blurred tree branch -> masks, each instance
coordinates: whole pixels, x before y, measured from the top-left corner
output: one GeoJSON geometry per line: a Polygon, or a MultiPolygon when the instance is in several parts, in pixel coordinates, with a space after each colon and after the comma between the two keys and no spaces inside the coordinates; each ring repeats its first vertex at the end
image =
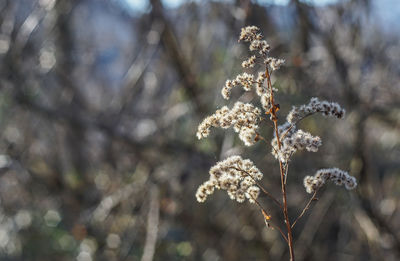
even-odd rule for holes
{"type": "Polygon", "coordinates": [[[152,15],[153,19],[158,19],[164,24],[164,28],[161,36],[161,40],[166,53],[168,54],[178,74],[182,80],[187,94],[189,99],[193,101],[196,107],[197,113],[201,115],[207,111],[204,104],[200,99],[201,95],[199,94],[201,93],[196,79],[196,76],[191,69],[191,65],[187,63],[187,59],[183,55],[173,28],[171,24],[165,16],[163,6],[160,0],[150,0],[152,7],[152,15]]]}

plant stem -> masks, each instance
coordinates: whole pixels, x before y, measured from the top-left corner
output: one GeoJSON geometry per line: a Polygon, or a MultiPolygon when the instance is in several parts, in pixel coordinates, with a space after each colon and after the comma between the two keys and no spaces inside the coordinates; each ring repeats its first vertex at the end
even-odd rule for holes
{"type": "MultiPolygon", "coordinates": [[[[295,260],[293,246],[293,242],[292,231],[288,215],[286,188],[283,165],[281,161],[279,160],[280,171],[281,177],[281,185],[283,204],[283,212],[287,229],[288,236],[288,244],[290,252],[290,260],[293,261],[295,260]]],[[[280,144],[278,136],[277,125],[276,121],[275,119],[274,123],[276,127],[276,132],[278,143],[278,147],[280,150],[280,144]]]]}
{"type": "Polygon", "coordinates": [[[308,202],[302,211],[292,224],[291,227],[293,228],[297,222],[306,212],[310,207],[311,203],[316,199],[316,197],[318,190],[317,190],[315,191],[314,191],[313,195],[308,202]]]}
{"type": "MultiPolygon", "coordinates": [[[[289,249],[290,255],[290,260],[295,261],[294,251],[293,246],[293,242],[292,231],[288,214],[286,189],[285,178],[285,174],[282,162],[279,160],[280,171],[281,179],[281,186],[283,205],[283,213],[287,230],[287,237],[288,241],[287,241],[289,249]]],[[[272,108],[270,114],[271,112],[271,118],[274,123],[275,134],[277,139],[278,149],[281,149],[281,144],[279,136],[277,120],[276,111],[277,113],[277,106],[275,106],[273,92],[272,87],[269,70],[267,65],[265,73],[267,80],[268,87],[271,93],[270,100],[272,108]]]]}
{"type": "MultiPolygon", "coordinates": [[[[269,220],[269,225],[270,223],[271,227],[277,229],[280,233],[286,242],[288,242],[288,239],[287,238],[279,226],[274,224],[270,221],[269,220]]],[[[258,201],[254,198],[253,199],[260,209],[260,210],[266,212],[264,213],[268,213],[258,201]]],[[[264,215],[263,216],[265,219],[264,215]]]]}
{"type": "Polygon", "coordinates": [[[263,187],[261,183],[257,181],[254,177],[251,176],[251,174],[244,170],[239,168],[234,167],[230,167],[231,169],[235,169],[235,170],[243,172],[245,174],[252,179],[263,192],[266,195],[271,198],[274,202],[275,203],[282,209],[282,206],[278,200],[263,187]]]}

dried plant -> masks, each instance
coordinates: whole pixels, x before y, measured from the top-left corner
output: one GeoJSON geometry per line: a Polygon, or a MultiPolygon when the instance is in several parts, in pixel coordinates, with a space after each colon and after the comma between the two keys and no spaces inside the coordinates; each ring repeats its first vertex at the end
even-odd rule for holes
{"type": "Polygon", "coordinates": [[[246,72],[239,75],[234,80],[227,80],[221,92],[224,99],[229,99],[233,87],[241,86],[246,93],[255,89],[256,95],[260,98],[261,109],[249,103],[236,102],[231,109],[225,106],[203,120],[198,128],[197,137],[201,139],[209,136],[211,127],[218,127],[226,129],[232,127],[246,146],[250,146],[261,140],[267,141],[259,132],[259,124],[269,118],[264,115],[268,115],[274,126],[274,136],[271,142],[272,154],[279,163],[281,186],[282,202],[275,198],[260,182],[263,175],[251,160],[236,156],[231,156],[212,167],[209,172],[210,178],[197,189],[196,197],[199,202],[203,202],[213,193],[215,189],[226,190],[231,199],[241,203],[247,200],[251,203],[255,203],[260,209],[267,226],[278,230],[288,245],[290,254],[290,260],[295,260],[292,230],[294,226],[310,207],[312,201],[316,199],[317,192],[327,181],[331,180],[337,185],[345,185],[345,189],[354,189],[357,185],[356,179],[344,171],[336,168],[318,170],[314,176],[308,176],[304,178],[304,184],[307,193],[313,194],[301,213],[292,222],[289,218],[286,187],[288,174],[288,165],[293,154],[299,150],[306,150],[312,152],[317,152],[322,143],[320,138],[302,130],[296,129],[296,125],[303,119],[316,113],[321,113],[326,116],[331,116],[340,119],[344,117],[345,111],[339,104],[312,98],[309,103],[298,107],[294,106],[287,116],[285,124],[279,125],[277,114],[280,107],[275,101],[274,93],[278,90],[272,87],[271,78],[272,72],[279,69],[285,60],[269,57],[270,46],[263,38],[258,27],[254,26],[249,26],[242,29],[239,41],[248,42],[250,51],[256,53],[242,63],[242,68],[253,68],[257,65],[264,70],[255,75],[246,72]],[[277,222],[257,199],[261,191],[273,200],[283,213],[283,223],[287,228],[283,230],[277,222]]]}

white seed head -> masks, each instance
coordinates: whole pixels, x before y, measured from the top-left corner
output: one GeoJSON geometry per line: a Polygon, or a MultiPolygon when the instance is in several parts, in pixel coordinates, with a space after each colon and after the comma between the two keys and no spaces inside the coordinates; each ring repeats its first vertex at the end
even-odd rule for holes
{"type": "Polygon", "coordinates": [[[292,124],[296,124],[300,120],[308,116],[319,112],[326,116],[331,116],[335,117],[339,119],[343,118],[345,114],[345,110],[337,103],[324,101],[320,101],[319,99],[315,97],[311,99],[309,103],[305,105],[301,105],[300,107],[293,107],[289,113],[287,117],[287,121],[292,124]]]}
{"type": "Polygon", "coordinates": [[[341,170],[337,168],[331,168],[329,169],[322,169],[318,170],[314,176],[306,176],[304,179],[304,185],[306,189],[307,193],[312,193],[320,188],[328,181],[333,181],[336,185],[340,186],[344,184],[345,188],[349,190],[356,188],[357,184],[355,177],[351,176],[345,171],[341,170]]]}
{"type": "Polygon", "coordinates": [[[239,138],[248,146],[252,145],[256,142],[255,139],[259,125],[259,117],[261,113],[261,110],[253,105],[248,103],[236,102],[231,110],[226,106],[225,106],[218,110],[213,114],[207,117],[202,121],[198,127],[197,135],[198,139],[201,139],[209,136],[211,127],[218,127],[226,129],[232,126],[235,132],[239,133],[239,138]]]}
{"type": "Polygon", "coordinates": [[[236,77],[236,81],[242,86],[245,91],[250,91],[254,82],[254,75],[250,74],[249,74],[245,72],[245,73],[240,74],[236,77]]]}
{"type": "Polygon", "coordinates": [[[269,112],[272,107],[271,101],[270,98],[270,93],[266,92],[266,93],[262,95],[260,99],[261,103],[262,106],[265,112],[269,112]]]}
{"type": "Polygon", "coordinates": [[[251,42],[249,48],[250,51],[258,51],[260,55],[265,56],[267,55],[270,49],[270,45],[264,40],[254,40],[252,41],[251,42]]]}
{"type": "Polygon", "coordinates": [[[289,123],[285,123],[285,124],[278,127],[278,132],[280,136],[281,146],[280,150],[279,148],[276,137],[274,137],[271,143],[272,147],[273,147],[272,152],[275,158],[283,162],[287,162],[294,153],[299,150],[306,150],[312,152],[317,152],[322,143],[321,139],[317,136],[313,136],[309,133],[302,130],[296,130],[294,125],[291,129],[289,123]]]}
{"type": "Polygon", "coordinates": [[[256,39],[260,39],[263,37],[259,34],[258,33],[260,29],[256,26],[248,26],[241,29],[241,33],[239,39],[239,41],[249,42],[254,40],[256,39]]]}
{"type": "Polygon", "coordinates": [[[240,203],[244,202],[246,198],[253,204],[259,195],[259,189],[256,184],[256,181],[262,179],[263,175],[251,160],[246,159],[244,160],[239,156],[232,156],[219,162],[210,169],[209,173],[210,175],[209,180],[200,185],[196,193],[197,202],[204,202],[209,195],[213,194],[215,189],[219,189],[226,190],[230,198],[240,203]]]}
{"type": "Polygon", "coordinates": [[[271,68],[273,71],[277,70],[284,64],[285,60],[281,59],[271,58],[268,63],[271,68]]]}
{"type": "Polygon", "coordinates": [[[245,68],[250,68],[254,67],[256,59],[256,56],[254,55],[250,57],[246,60],[242,62],[242,67],[245,68]]]}
{"type": "Polygon", "coordinates": [[[267,78],[264,72],[259,72],[257,77],[256,80],[256,93],[258,96],[262,96],[262,95],[267,93],[267,89],[264,85],[266,78],[267,78]]]}
{"type": "Polygon", "coordinates": [[[227,80],[223,88],[222,87],[221,93],[224,99],[228,100],[230,97],[231,91],[233,87],[240,86],[246,91],[251,91],[252,87],[255,82],[254,77],[254,75],[245,72],[236,76],[236,78],[232,80],[227,80]]]}

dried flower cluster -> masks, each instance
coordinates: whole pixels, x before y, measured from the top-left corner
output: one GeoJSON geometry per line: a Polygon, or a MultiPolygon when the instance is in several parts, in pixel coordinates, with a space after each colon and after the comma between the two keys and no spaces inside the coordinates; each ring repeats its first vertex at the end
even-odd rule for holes
{"type": "Polygon", "coordinates": [[[260,109],[248,103],[236,102],[231,110],[226,106],[223,107],[210,116],[206,117],[198,127],[197,135],[198,139],[204,138],[208,136],[210,132],[210,127],[218,127],[226,129],[232,126],[235,132],[239,133],[239,138],[243,141],[245,145],[249,146],[254,144],[257,133],[259,118],[261,113],[260,109]]]}
{"type": "MultiPolygon", "coordinates": [[[[323,144],[319,136],[313,136],[309,133],[302,130],[295,131],[295,128],[292,128],[293,132],[288,132],[282,140],[281,143],[281,148],[279,149],[276,137],[272,140],[271,144],[273,149],[272,150],[272,154],[278,159],[282,162],[287,162],[294,153],[299,150],[306,150],[312,152],[317,152],[319,147],[323,144]]],[[[289,129],[283,129],[287,131],[289,129]]]]}
{"type": "Polygon", "coordinates": [[[240,33],[239,41],[250,42],[256,40],[260,40],[262,39],[262,35],[258,33],[260,29],[256,26],[248,26],[241,29],[241,35],[240,33]]]}
{"type": "Polygon", "coordinates": [[[258,51],[260,55],[267,55],[268,51],[270,50],[270,46],[269,45],[265,40],[261,40],[255,39],[250,42],[249,50],[252,51],[258,51]]]}
{"type": "Polygon", "coordinates": [[[296,124],[300,120],[308,116],[319,112],[326,116],[333,116],[339,119],[343,118],[345,114],[345,110],[341,108],[339,104],[332,102],[324,101],[320,101],[317,97],[313,97],[307,105],[303,105],[299,107],[293,107],[289,113],[287,117],[287,122],[292,124],[296,124]]]}
{"type": "Polygon", "coordinates": [[[236,79],[232,80],[227,80],[221,92],[223,98],[228,100],[230,97],[231,91],[233,87],[241,85],[245,91],[251,91],[252,87],[255,82],[254,79],[254,75],[246,73],[244,73],[237,76],[236,79]]]}
{"type": "MultiPolygon", "coordinates": [[[[271,106],[271,91],[277,91],[274,89],[271,90],[272,86],[265,85],[265,81],[267,77],[264,71],[257,73],[257,78],[252,74],[246,72],[237,76],[235,79],[226,81],[225,86],[222,88],[221,93],[224,99],[229,99],[231,94],[232,88],[236,86],[242,86],[245,91],[252,91],[254,84],[256,87],[256,94],[260,97],[260,101],[264,110],[269,113],[271,106]]],[[[250,26],[242,29],[239,41],[250,42],[249,50],[253,52],[258,52],[259,58],[255,55],[250,56],[248,59],[242,62],[242,68],[252,68],[255,66],[257,58],[263,59],[263,63],[271,68],[272,71],[277,70],[284,63],[284,59],[279,59],[267,56],[270,49],[269,44],[264,40],[262,40],[263,36],[259,32],[259,28],[254,26],[250,26]]]]}
{"type": "MultiPolygon", "coordinates": [[[[332,180],[338,185],[344,184],[347,189],[354,189],[357,185],[356,179],[346,172],[336,168],[319,170],[314,176],[307,176],[304,180],[304,185],[308,193],[315,192],[307,205],[292,224],[288,212],[286,185],[288,166],[290,158],[297,151],[302,150],[317,152],[322,143],[321,138],[297,128],[296,124],[306,117],[316,113],[321,113],[326,116],[332,116],[340,119],[344,117],[345,111],[339,104],[312,98],[309,103],[298,107],[293,107],[287,116],[285,123],[278,126],[278,120],[277,113],[280,106],[274,102],[274,94],[277,90],[271,84],[271,73],[283,66],[284,60],[267,56],[271,48],[259,32],[259,28],[255,26],[249,26],[242,29],[239,41],[249,42],[249,50],[256,53],[241,63],[242,67],[247,69],[254,68],[258,63],[264,69],[256,74],[245,72],[237,76],[232,80],[227,80],[221,92],[224,99],[229,99],[233,88],[241,85],[244,91],[250,91],[254,89],[266,114],[269,114],[274,127],[274,137],[271,142],[272,148],[272,153],[279,162],[281,181],[282,202],[280,202],[259,183],[263,175],[249,159],[244,160],[239,156],[232,156],[218,163],[209,170],[210,178],[198,188],[196,195],[197,201],[203,202],[217,189],[226,190],[230,198],[241,203],[247,199],[259,207],[269,228],[271,218],[258,200],[260,190],[277,204],[282,211],[287,232],[286,236],[279,226],[274,226],[281,234],[288,244],[291,260],[294,260],[294,254],[292,228],[304,214],[315,197],[317,192],[327,181],[332,180]]],[[[199,139],[209,136],[211,127],[229,128],[233,126],[234,131],[239,133],[239,138],[249,147],[259,140],[265,140],[258,131],[261,120],[261,110],[250,103],[236,102],[230,110],[226,105],[203,120],[198,128],[197,135],[199,139]]]]}
{"type": "Polygon", "coordinates": [[[250,57],[246,60],[242,62],[242,67],[245,68],[251,68],[255,66],[256,60],[256,56],[254,55],[250,57]]]}
{"type": "Polygon", "coordinates": [[[337,168],[332,168],[330,169],[322,169],[318,170],[314,176],[306,176],[304,179],[304,185],[308,193],[312,193],[320,188],[328,181],[332,181],[339,186],[344,184],[346,189],[351,190],[355,188],[357,184],[355,177],[351,176],[345,171],[341,170],[337,168]]]}
{"type": "Polygon", "coordinates": [[[284,64],[285,60],[281,59],[279,59],[268,57],[270,58],[265,59],[264,62],[266,64],[270,66],[273,71],[277,70],[284,64]]]}
{"type": "Polygon", "coordinates": [[[283,162],[287,162],[294,153],[298,150],[306,150],[312,152],[318,152],[318,147],[322,145],[320,137],[311,135],[310,133],[299,130],[296,131],[296,125],[298,122],[306,117],[319,112],[326,116],[332,116],[340,119],[344,117],[345,111],[339,104],[326,101],[321,101],[317,98],[313,97],[308,104],[297,107],[293,106],[287,117],[287,122],[279,127],[278,131],[281,138],[281,148],[279,148],[276,136],[273,138],[271,143],[272,147],[272,153],[276,158],[283,162]]]}
{"type": "Polygon", "coordinates": [[[231,156],[212,167],[209,172],[210,178],[199,187],[197,191],[196,196],[198,202],[204,202],[209,195],[213,194],[215,189],[219,189],[226,190],[231,199],[241,203],[245,201],[246,197],[253,204],[258,197],[260,191],[256,184],[256,180],[261,180],[263,174],[257,169],[252,161],[247,159],[243,159],[239,156],[231,156]]]}

